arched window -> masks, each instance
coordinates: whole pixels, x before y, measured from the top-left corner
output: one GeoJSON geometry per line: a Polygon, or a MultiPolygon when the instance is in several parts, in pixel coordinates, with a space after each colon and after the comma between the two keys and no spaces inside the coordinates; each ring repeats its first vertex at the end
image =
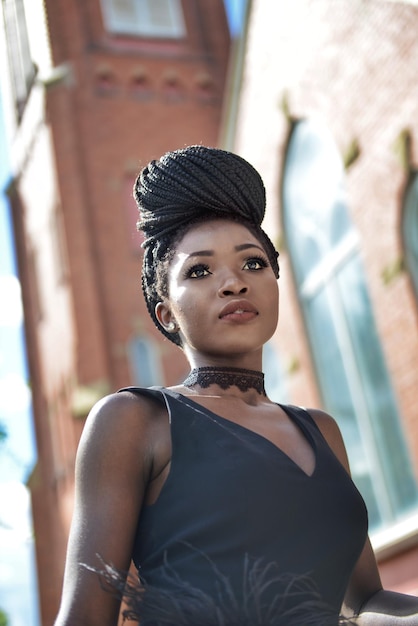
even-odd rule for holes
{"type": "Polygon", "coordinates": [[[403,234],[406,266],[414,285],[417,298],[418,298],[418,174],[415,175],[407,190],[405,197],[403,220],[403,234]]]}
{"type": "Polygon", "coordinates": [[[338,421],[347,447],[353,478],[367,503],[371,528],[376,529],[392,523],[417,505],[417,490],[399,421],[398,410],[377,332],[359,250],[359,241],[345,202],[343,164],[332,137],[323,124],[302,120],[294,126],[288,146],[282,188],[285,236],[302,309],[324,407],[338,421]]]}

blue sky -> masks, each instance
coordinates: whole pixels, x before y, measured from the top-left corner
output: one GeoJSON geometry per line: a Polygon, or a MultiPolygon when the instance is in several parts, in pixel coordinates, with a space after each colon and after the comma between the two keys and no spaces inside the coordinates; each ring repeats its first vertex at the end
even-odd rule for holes
{"type": "Polygon", "coordinates": [[[244,17],[245,9],[248,0],[225,0],[225,4],[226,10],[228,17],[231,34],[234,36],[240,32],[243,18],[244,17]]]}
{"type": "Polygon", "coordinates": [[[0,607],[8,616],[10,626],[39,626],[36,592],[34,550],[32,533],[29,496],[25,484],[35,463],[36,455],[31,410],[31,396],[27,381],[27,370],[24,346],[22,306],[13,243],[10,211],[4,190],[10,177],[6,146],[2,101],[0,92],[0,425],[7,435],[0,445],[0,607]]]}

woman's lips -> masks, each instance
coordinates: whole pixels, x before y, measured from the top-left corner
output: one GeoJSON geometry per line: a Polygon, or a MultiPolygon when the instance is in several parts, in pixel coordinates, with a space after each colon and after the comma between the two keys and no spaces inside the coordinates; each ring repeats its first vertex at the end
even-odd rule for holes
{"type": "Polygon", "coordinates": [[[252,304],[244,300],[238,301],[233,301],[224,306],[219,315],[219,319],[226,321],[230,321],[234,322],[243,323],[251,320],[255,318],[258,314],[258,312],[252,304]]]}
{"type": "Polygon", "coordinates": [[[253,319],[258,315],[256,312],[250,311],[236,310],[235,312],[223,315],[220,319],[224,321],[229,321],[233,322],[244,323],[253,319]]]}

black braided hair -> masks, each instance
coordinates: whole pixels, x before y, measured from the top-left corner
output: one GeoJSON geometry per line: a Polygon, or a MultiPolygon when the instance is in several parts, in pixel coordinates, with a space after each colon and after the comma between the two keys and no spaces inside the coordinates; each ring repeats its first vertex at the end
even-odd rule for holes
{"type": "Polygon", "coordinates": [[[222,218],[241,223],[249,229],[263,245],[276,277],[279,275],[278,254],[269,238],[261,227],[265,212],[266,197],[263,181],[254,167],[241,157],[228,151],[197,145],[165,153],[160,159],[151,161],[140,173],[135,181],[133,193],[140,215],[137,226],[145,234],[142,274],[142,286],[148,310],[158,329],[169,339],[181,347],[181,341],[178,333],[168,333],[158,322],[155,312],[156,304],[168,295],[168,265],[175,252],[176,245],[191,227],[205,221],[222,218]]]}

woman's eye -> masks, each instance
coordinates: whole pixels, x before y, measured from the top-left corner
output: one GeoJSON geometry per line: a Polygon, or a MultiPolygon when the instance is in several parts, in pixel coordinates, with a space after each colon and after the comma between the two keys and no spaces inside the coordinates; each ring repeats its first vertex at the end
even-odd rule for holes
{"type": "Polygon", "coordinates": [[[186,278],[199,279],[211,274],[207,265],[200,264],[194,266],[190,268],[186,271],[186,278]]]}
{"type": "Polygon", "coordinates": [[[245,262],[244,268],[252,271],[259,270],[260,270],[267,267],[268,263],[264,258],[260,257],[252,257],[245,262]]]}

